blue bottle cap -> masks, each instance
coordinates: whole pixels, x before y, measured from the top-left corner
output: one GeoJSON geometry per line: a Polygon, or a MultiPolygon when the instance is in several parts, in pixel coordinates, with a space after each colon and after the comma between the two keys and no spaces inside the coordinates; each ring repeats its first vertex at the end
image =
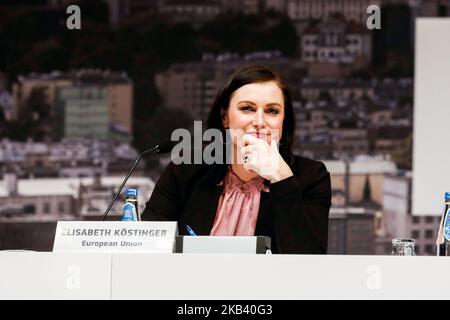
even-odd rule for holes
{"type": "Polygon", "coordinates": [[[450,200],[450,192],[445,192],[444,198],[446,199],[444,200],[450,200]]]}
{"type": "Polygon", "coordinates": [[[125,192],[126,197],[137,197],[138,195],[137,189],[131,188],[130,188],[126,190],[126,194],[125,192]]]}

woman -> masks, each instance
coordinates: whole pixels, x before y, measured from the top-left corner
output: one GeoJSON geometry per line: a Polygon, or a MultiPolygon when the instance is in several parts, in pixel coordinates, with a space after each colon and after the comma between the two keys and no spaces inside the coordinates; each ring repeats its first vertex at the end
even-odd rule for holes
{"type": "Polygon", "coordinates": [[[288,88],[278,74],[263,66],[248,66],[239,70],[232,75],[217,96],[209,115],[208,127],[219,129],[224,134],[228,133],[232,139],[231,164],[205,164],[199,165],[185,164],[177,165],[170,163],[159,179],[142,215],[142,220],[154,220],[177,221],[180,234],[186,234],[186,226],[190,226],[198,235],[265,235],[272,239],[272,253],[291,253],[302,254],[327,253],[328,220],[331,197],[330,177],[323,163],[292,155],[291,150],[294,128],[294,120],[292,103],[288,88]]]}

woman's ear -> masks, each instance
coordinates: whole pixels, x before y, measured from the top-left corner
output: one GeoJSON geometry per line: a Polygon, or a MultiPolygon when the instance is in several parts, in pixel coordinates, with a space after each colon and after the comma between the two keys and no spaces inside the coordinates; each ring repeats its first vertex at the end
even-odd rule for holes
{"type": "Polygon", "coordinates": [[[222,112],[222,120],[223,126],[224,128],[228,128],[229,126],[228,115],[222,112]]]}

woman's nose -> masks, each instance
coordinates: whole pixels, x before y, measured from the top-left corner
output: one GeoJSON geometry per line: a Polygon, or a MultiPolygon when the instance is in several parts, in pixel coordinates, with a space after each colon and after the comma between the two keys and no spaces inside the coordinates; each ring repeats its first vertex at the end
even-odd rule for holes
{"type": "Polygon", "coordinates": [[[254,126],[256,126],[260,128],[265,126],[264,112],[262,110],[258,110],[255,114],[255,117],[253,122],[254,126]]]}

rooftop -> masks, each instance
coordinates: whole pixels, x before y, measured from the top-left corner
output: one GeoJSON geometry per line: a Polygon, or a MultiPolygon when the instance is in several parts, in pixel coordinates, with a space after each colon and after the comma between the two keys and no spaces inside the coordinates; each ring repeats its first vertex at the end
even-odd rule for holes
{"type": "Polygon", "coordinates": [[[107,84],[116,83],[129,83],[131,81],[126,72],[119,72],[106,69],[80,69],[76,70],[73,70],[69,72],[62,72],[57,70],[47,73],[35,73],[35,72],[25,75],[18,75],[18,82],[23,82],[29,80],[41,80],[46,81],[65,80],[72,81],[83,84],[90,83],[109,83],[107,84]]]}
{"type": "MultiPolygon", "coordinates": [[[[83,178],[51,178],[29,179],[18,179],[17,184],[17,189],[18,195],[23,196],[35,197],[40,196],[72,196],[76,198],[78,197],[79,188],[81,184],[85,186],[94,184],[94,178],[90,177],[85,177],[83,178]]],[[[154,183],[151,179],[144,177],[132,177],[127,181],[127,185],[141,186],[145,188],[153,189],[154,183]]],[[[120,185],[124,177],[122,176],[108,176],[100,178],[103,186],[107,186],[116,187],[120,185]]],[[[0,197],[8,197],[7,189],[5,180],[0,180],[0,197]]]]}
{"type": "MultiPolygon", "coordinates": [[[[394,162],[387,160],[372,160],[368,159],[366,160],[361,160],[351,161],[349,165],[350,174],[392,174],[397,172],[397,168],[394,162]]],[[[341,160],[323,160],[324,164],[331,175],[341,175],[345,174],[345,162],[341,160]]]]}
{"type": "Polygon", "coordinates": [[[330,209],[330,218],[345,218],[346,215],[361,215],[361,216],[365,215],[369,215],[371,216],[375,214],[374,210],[362,207],[354,207],[348,206],[350,207],[344,207],[340,208],[332,207],[330,209]]]}

